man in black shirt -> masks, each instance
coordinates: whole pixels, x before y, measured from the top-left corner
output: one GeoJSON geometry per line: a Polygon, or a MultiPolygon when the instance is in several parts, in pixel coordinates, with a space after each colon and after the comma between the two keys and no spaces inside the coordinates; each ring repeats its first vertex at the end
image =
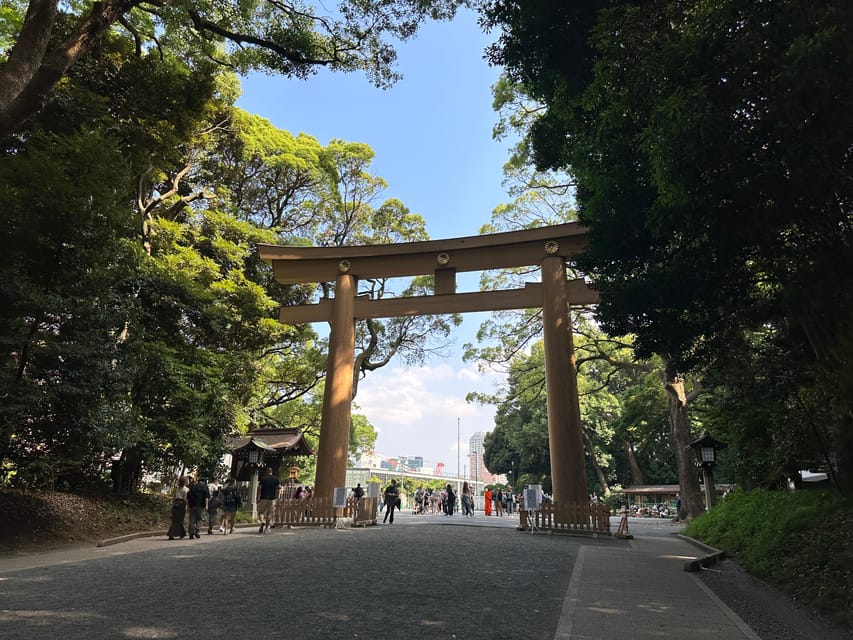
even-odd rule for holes
{"type": "Polygon", "coordinates": [[[279,478],[273,475],[273,470],[267,467],[266,474],[259,481],[259,492],[258,513],[261,524],[259,529],[259,533],[269,532],[273,519],[273,513],[275,501],[278,496],[278,491],[280,484],[279,478]]]}
{"type": "Polygon", "coordinates": [[[189,538],[200,538],[199,527],[206,509],[210,495],[209,490],[204,479],[198,478],[190,487],[187,496],[187,505],[189,509],[189,538]]]}
{"type": "Polygon", "coordinates": [[[395,479],[392,479],[390,485],[385,489],[384,496],[384,504],[386,508],[386,511],[383,523],[387,521],[390,514],[390,523],[393,524],[394,518],[394,510],[397,506],[399,498],[399,491],[395,479]]]}

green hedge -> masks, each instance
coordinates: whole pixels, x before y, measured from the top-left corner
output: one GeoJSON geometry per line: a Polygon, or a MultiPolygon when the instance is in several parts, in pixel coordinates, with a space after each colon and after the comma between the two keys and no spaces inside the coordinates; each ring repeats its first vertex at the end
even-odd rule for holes
{"type": "Polygon", "coordinates": [[[773,576],[780,558],[794,549],[801,550],[801,540],[794,541],[809,529],[830,527],[833,514],[851,507],[851,500],[829,490],[812,490],[791,492],[756,490],[748,492],[739,491],[731,493],[712,510],[691,522],[685,530],[685,534],[736,555],[739,564],[752,573],[764,577],[773,576]]]}

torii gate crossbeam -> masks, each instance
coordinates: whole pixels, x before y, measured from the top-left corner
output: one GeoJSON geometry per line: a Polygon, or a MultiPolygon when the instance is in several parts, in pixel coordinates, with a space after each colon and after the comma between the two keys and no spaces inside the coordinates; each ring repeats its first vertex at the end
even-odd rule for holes
{"type": "Polygon", "coordinates": [[[283,283],[335,282],[335,299],[280,309],[280,321],[289,324],[324,321],[330,322],[329,353],[315,488],[317,495],[325,496],[344,484],[350,425],[354,358],[354,327],[355,319],[529,308],[543,308],[548,421],[554,501],[558,503],[586,504],[588,500],[569,304],[595,304],[598,296],[581,281],[566,280],[566,261],[576,256],[586,243],[585,229],[576,222],[550,227],[441,240],[397,244],[344,247],[290,247],[259,244],[260,256],[272,264],[276,279],[283,283]],[[521,289],[456,294],[455,273],[524,266],[541,266],[543,282],[530,284],[521,289]],[[431,274],[435,277],[435,296],[374,300],[357,296],[357,278],[386,278],[431,274]]]}

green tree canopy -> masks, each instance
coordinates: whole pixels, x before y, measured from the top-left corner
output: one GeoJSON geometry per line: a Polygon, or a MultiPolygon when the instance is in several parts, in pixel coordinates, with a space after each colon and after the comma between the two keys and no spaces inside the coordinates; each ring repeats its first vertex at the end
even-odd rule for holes
{"type": "Polygon", "coordinates": [[[765,3],[657,1],[640,6],[627,2],[603,3],[595,0],[577,3],[484,2],[484,22],[503,31],[490,56],[542,106],[528,137],[538,166],[568,169],[576,180],[579,219],[590,228],[591,243],[580,264],[601,291],[598,319],[614,335],[634,334],[639,355],[662,354],[674,372],[727,366],[734,346],[756,345],[743,336],[770,327],[787,350],[787,361],[800,363],[801,387],[824,397],[833,414],[833,449],[845,486],[851,486],[853,462],[852,378],[847,365],[853,357],[853,250],[851,216],[850,147],[853,140],[853,91],[847,81],[853,66],[851,5],[837,0],[806,4],[790,0],[765,3]]]}
{"type": "Polygon", "coordinates": [[[97,48],[107,32],[122,32],[132,37],[138,53],[168,51],[174,56],[192,61],[209,60],[240,73],[257,70],[304,78],[323,66],[340,71],[362,70],[377,86],[387,86],[399,77],[393,66],[397,56],[392,43],[413,37],[423,19],[450,19],[463,0],[384,0],[380,2],[343,1],[325,16],[304,3],[191,0],[115,0],[60,3],[56,0],[12,0],[0,12],[0,44],[6,44],[0,55],[0,139],[12,132],[43,106],[55,86],[79,60],[97,48]]]}
{"type": "MultiPolygon", "coordinates": [[[[255,248],[260,242],[391,242],[426,238],[424,221],[397,200],[379,200],[386,182],[368,172],[374,153],[367,145],[336,140],[325,148],[309,135],[294,136],[232,106],[238,91],[236,78],[208,60],[174,58],[172,48],[138,51],[132,38],[110,31],[101,36],[100,46],[78,60],[55,90],[57,98],[36,114],[16,136],[6,137],[0,167],[3,264],[0,294],[4,363],[0,392],[7,401],[0,410],[0,463],[26,483],[25,472],[39,459],[53,472],[63,465],[97,478],[112,458],[113,486],[124,491],[136,487],[142,470],[190,467],[213,468],[225,449],[225,437],[252,424],[302,427],[315,444],[320,422],[318,400],[326,362],[324,345],[308,326],[288,327],[277,322],[278,305],[306,302],[329,287],[280,285],[255,248]]],[[[447,332],[452,318],[403,319],[374,324],[360,331],[361,353],[355,376],[384,364],[397,354],[415,360],[430,349],[434,331],[447,332]]],[[[364,417],[354,416],[353,450],[370,447],[376,434],[364,417]]],[[[418,295],[432,287],[430,278],[398,283],[404,295],[418,295]]],[[[380,296],[391,292],[391,282],[364,282],[380,296]]]]}

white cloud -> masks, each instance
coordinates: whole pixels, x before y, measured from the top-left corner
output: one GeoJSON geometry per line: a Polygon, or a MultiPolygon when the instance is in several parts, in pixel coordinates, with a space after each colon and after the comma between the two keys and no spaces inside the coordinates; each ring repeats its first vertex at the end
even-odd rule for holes
{"type": "Polygon", "coordinates": [[[421,456],[429,463],[444,462],[448,468],[455,471],[457,464],[465,465],[469,438],[476,431],[492,431],[495,407],[478,405],[466,402],[465,397],[470,391],[492,391],[501,378],[495,374],[482,375],[471,368],[444,362],[437,365],[415,368],[389,367],[373,372],[360,382],[356,401],[358,412],[364,414],[379,433],[376,449],[379,453],[389,456],[421,456]],[[457,447],[461,455],[461,461],[457,461],[457,447]]]}

